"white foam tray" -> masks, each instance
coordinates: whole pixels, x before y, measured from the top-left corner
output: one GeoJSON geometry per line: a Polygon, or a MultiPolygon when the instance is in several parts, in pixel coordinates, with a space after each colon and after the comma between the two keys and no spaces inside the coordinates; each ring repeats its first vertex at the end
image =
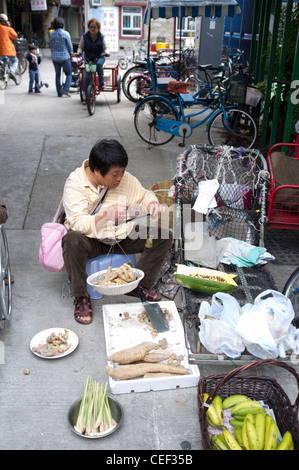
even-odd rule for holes
{"type": "MultiPolygon", "coordinates": [[[[197,386],[200,375],[198,366],[189,364],[188,357],[188,352],[186,348],[184,330],[175,303],[171,301],[158,302],[161,308],[166,308],[171,314],[170,327],[169,331],[159,333],[153,338],[150,331],[145,323],[139,323],[138,315],[144,310],[142,303],[108,304],[103,305],[103,315],[107,357],[117,351],[131,347],[145,341],[150,341],[158,344],[164,337],[167,341],[168,345],[166,351],[171,350],[174,354],[185,356],[181,364],[185,367],[189,369],[189,375],[181,375],[170,377],[153,378],[149,379],[142,378],[126,380],[115,380],[109,376],[109,383],[112,394],[122,394],[134,392],[142,392],[174,389],[178,387],[185,388],[197,386]],[[130,319],[124,321],[124,312],[130,313],[130,319]]],[[[118,364],[108,361],[109,367],[116,367],[118,364]]]]}

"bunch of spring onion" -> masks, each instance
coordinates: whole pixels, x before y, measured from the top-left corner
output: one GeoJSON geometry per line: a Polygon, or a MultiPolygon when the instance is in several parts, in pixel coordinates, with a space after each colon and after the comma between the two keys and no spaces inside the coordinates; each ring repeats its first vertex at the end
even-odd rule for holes
{"type": "Polygon", "coordinates": [[[107,394],[107,383],[104,385],[92,380],[89,376],[85,381],[84,394],[80,406],[78,417],[74,429],[81,434],[84,434],[88,436],[100,436],[109,432],[115,428],[117,424],[112,417],[107,394]]]}

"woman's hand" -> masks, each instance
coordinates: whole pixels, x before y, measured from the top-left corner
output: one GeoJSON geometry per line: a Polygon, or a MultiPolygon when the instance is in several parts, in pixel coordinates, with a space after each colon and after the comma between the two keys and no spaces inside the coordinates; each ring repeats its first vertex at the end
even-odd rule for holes
{"type": "Polygon", "coordinates": [[[112,222],[112,225],[118,225],[125,222],[126,220],[126,216],[127,210],[126,206],[119,205],[115,204],[117,205],[112,205],[108,207],[103,210],[98,214],[95,217],[95,222],[96,224],[100,223],[101,227],[107,224],[108,222],[112,222]]]}
{"type": "Polygon", "coordinates": [[[147,208],[147,213],[150,214],[151,217],[155,217],[159,215],[164,212],[165,208],[163,205],[158,202],[154,201],[150,203],[149,204],[147,208]]]}

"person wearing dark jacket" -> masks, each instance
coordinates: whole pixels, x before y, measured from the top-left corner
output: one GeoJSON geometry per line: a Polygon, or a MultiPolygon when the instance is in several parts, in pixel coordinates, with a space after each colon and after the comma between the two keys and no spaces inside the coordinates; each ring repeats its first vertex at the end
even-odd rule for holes
{"type": "MultiPolygon", "coordinates": [[[[89,60],[93,60],[97,59],[97,73],[98,71],[100,89],[104,91],[105,85],[103,69],[103,66],[105,62],[105,57],[111,56],[108,51],[106,42],[104,36],[101,32],[101,25],[99,21],[95,18],[90,18],[87,23],[88,31],[84,33],[80,40],[78,48],[78,53],[80,54],[84,53],[85,57],[89,60]]],[[[84,86],[85,94],[90,80],[90,72],[85,71],[84,86]]]]}
{"type": "Polygon", "coordinates": [[[29,51],[26,57],[27,60],[29,64],[29,89],[28,93],[31,94],[33,93],[33,86],[35,82],[35,93],[41,93],[40,89],[39,78],[39,70],[38,66],[41,62],[41,56],[37,54],[37,50],[35,45],[31,44],[28,47],[28,51],[29,51]]]}

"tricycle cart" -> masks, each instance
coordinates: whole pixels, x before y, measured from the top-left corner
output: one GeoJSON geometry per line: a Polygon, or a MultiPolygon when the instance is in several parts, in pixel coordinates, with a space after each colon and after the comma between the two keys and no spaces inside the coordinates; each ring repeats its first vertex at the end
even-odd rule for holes
{"type": "Polygon", "coordinates": [[[119,68],[118,64],[107,64],[109,65],[104,65],[104,73],[106,85],[105,90],[105,92],[112,92],[117,91],[117,102],[120,102],[121,96],[121,77],[119,73],[119,68]]]}
{"type": "MultiPolygon", "coordinates": [[[[181,75],[182,45],[182,22],[184,18],[189,17],[195,18],[203,16],[220,18],[225,16],[234,17],[235,14],[239,14],[241,10],[236,0],[181,0],[149,0],[145,11],[144,22],[148,27],[148,36],[147,40],[148,44],[147,59],[148,69],[152,82],[153,92],[166,87],[170,79],[180,79],[181,75]],[[159,18],[168,19],[177,17],[180,31],[179,46],[179,62],[174,70],[171,66],[167,67],[164,66],[160,67],[156,65],[151,54],[151,19],[155,20],[159,18]]],[[[172,55],[175,59],[175,48],[172,55]]]]}
{"type": "Polygon", "coordinates": [[[104,65],[105,88],[103,91],[99,85],[99,81],[96,67],[96,63],[88,62],[90,63],[85,63],[80,66],[80,98],[82,103],[85,99],[89,114],[93,115],[95,111],[95,106],[96,98],[102,91],[107,92],[112,92],[117,91],[117,102],[120,102],[121,96],[121,78],[119,74],[119,68],[118,64],[112,64],[104,65]],[[88,70],[90,73],[90,82],[86,90],[84,90],[84,78],[85,70],[88,70]]]}

